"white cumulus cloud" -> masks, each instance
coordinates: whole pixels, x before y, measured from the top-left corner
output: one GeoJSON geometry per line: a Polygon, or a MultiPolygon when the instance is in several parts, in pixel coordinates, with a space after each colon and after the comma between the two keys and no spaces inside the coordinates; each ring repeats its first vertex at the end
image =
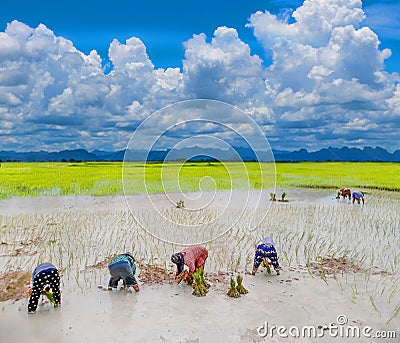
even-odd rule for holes
{"type": "Polygon", "coordinates": [[[240,38],[236,29],[223,26],[216,29],[211,38],[201,33],[182,43],[185,50],[182,68],[156,68],[148,56],[145,44],[136,36],[121,42],[115,39],[109,44],[108,57],[113,66],[105,72],[100,55],[94,50],[87,55],[78,50],[70,40],[57,36],[43,23],[34,28],[17,21],[9,23],[4,32],[0,32],[0,144],[2,149],[33,150],[45,149],[54,150],[70,147],[109,149],[124,148],[133,130],[151,113],[178,101],[196,98],[221,100],[238,107],[253,117],[260,124],[275,148],[321,148],[331,144],[336,146],[366,144],[400,148],[399,74],[385,72],[385,61],[391,57],[391,50],[381,49],[378,35],[365,25],[365,14],[360,0],[305,0],[303,4],[293,12],[291,18],[282,19],[267,11],[259,11],[250,16],[248,26],[264,49],[266,56],[253,54],[248,44],[240,38]],[[382,136],[382,128],[386,133],[387,141],[382,136]]]}

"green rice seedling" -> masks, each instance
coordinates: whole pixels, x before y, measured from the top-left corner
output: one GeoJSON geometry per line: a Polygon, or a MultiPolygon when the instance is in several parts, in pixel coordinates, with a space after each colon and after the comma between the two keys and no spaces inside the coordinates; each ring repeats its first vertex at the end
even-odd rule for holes
{"type": "Polygon", "coordinates": [[[46,296],[50,303],[54,305],[54,307],[58,307],[59,305],[59,304],[55,302],[54,296],[52,290],[48,288],[49,289],[44,289],[42,292],[42,294],[46,296]]]}
{"type": "Polygon", "coordinates": [[[282,251],[282,252],[287,262],[289,267],[291,266],[291,262],[292,258],[290,254],[285,250],[282,251]]]}
{"type": "Polygon", "coordinates": [[[299,252],[300,244],[297,244],[295,249],[296,261],[299,266],[300,263],[299,252]]]}
{"type": "Polygon", "coordinates": [[[200,276],[200,281],[202,285],[206,290],[208,292],[209,287],[210,289],[210,284],[207,283],[204,276],[204,268],[203,266],[198,269],[198,272],[200,276]]]}
{"type": "Polygon", "coordinates": [[[358,295],[357,285],[355,283],[352,287],[353,293],[355,296],[358,295]]]}
{"type": "Polygon", "coordinates": [[[339,286],[342,291],[344,290],[344,288],[341,282],[335,273],[333,276],[333,278],[336,282],[338,286],[339,286]]]}
{"type": "Polygon", "coordinates": [[[239,273],[237,276],[237,284],[236,288],[239,294],[247,294],[248,292],[248,291],[242,284],[243,278],[239,273]]]}
{"type": "Polygon", "coordinates": [[[356,287],[351,286],[353,287],[351,287],[352,291],[352,302],[355,303],[356,303],[357,296],[357,292],[356,287]]]}
{"type": "Polygon", "coordinates": [[[194,288],[192,294],[193,295],[200,297],[201,296],[206,296],[208,290],[205,286],[204,276],[201,275],[200,271],[196,271],[193,275],[194,288]]]}
{"type": "Polygon", "coordinates": [[[394,319],[398,317],[400,313],[400,306],[396,306],[396,307],[392,315],[386,322],[386,324],[388,324],[394,319]]]}
{"type": "Polygon", "coordinates": [[[185,207],[184,202],[183,200],[179,200],[176,204],[176,207],[181,209],[185,207]]]}
{"type": "Polygon", "coordinates": [[[234,269],[235,272],[238,270],[241,264],[241,255],[239,255],[236,260],[235,266],[234,269]]]}
{"type": "Polygon", "coordinates": [[[398,293],[398,287],[395,285],[393,285],[393,289],[389,295],[388,299],[388,303],[390,304],[392,300],[392,297],[396,294],[398,293]]]}
{"type": "Polygon", "coordinates": [[[285,199],[287,194],[285,193],[287,192],[283,192],[281,196],[281,199],[277,200],[280,202],[289,202],[287,201],[289,200],[285,199]]]}
{"type": "Polygon", "coordinates": [[[380,313],[380,312],[375,304],[374,300],[373,299],[372,294],[369,298],[371,304],[373,308],[376,312],[380,313]]]}
{"type": "Polygon", "coordinates": [[[230,297],[237,298],[241,296],[236,287],[235,281],[231,276],[230,283],[230,289],[228,290],[227,295],[230,297]]]}
{"type": "Polygon", "coordinates": [[[253,251],[248,251],[246,255],[246,260],[244,268],[246,269],[251,266],[252,266],[253,262],[253,253],[254,255],[253,251]]]}

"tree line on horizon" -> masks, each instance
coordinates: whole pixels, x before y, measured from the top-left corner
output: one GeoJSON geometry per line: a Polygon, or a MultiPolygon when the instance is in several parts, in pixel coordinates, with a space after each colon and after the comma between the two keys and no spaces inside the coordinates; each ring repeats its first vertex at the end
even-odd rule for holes
{"type": "MultiPolygon", "coordinates": [[[[396,150],[392,153],[383,148],[379,147],[349,148],[347,147],[337,148],[330,147],[321,149],[317,151],[310,152],[306,149],[301,149],[292,151],[284,150],[273,150],[274,158],[275,162],[385,162],[400,162],[400,150],[396,150]]],[[[5,151],[0,151],[0,162],[92,162],[111,161],[116,162],[124,160],[125,150],[113,151],[105,151],[95,150],[91,152],[84,149],[76,149],[72,150],[64,150],[57,152],[37,151],[27,152],[5,151]]],[[[189,161],[200,162],[235,161],[232,155],[225,154],[223,150],[195,148],[197,153],[189,161]]],[[[138,151],[137,154],[130,152],[130,161],[164,162],[169,150],[153,150],[148,153],[143,151],[138,151]]],[[[257,157],[254,151],[250,148],[238,147],[234,147],[242,161],[250,162],[257,161],[257,157]]],[[[176,160],[180,160],[178,152],[176,160]]],[[[185,155],[182,154],[183,161],[185,155]]]]}

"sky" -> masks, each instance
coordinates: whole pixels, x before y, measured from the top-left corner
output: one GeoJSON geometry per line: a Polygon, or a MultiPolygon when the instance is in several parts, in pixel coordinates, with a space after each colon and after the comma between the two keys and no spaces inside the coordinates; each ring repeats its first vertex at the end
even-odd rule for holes
{"type": "Polygon", "coordinates": [[[311,151],[329,147],[347,147],[381,146],[392,152],[400,147],[400,1],[318,0],[187,1],[72,1],[13,1],[0,7],[0,150],[34,151],[41,150],[56,151],[65,149],[110,150],[125,149],[137,126],[152,114],[167,106],[184,100],[205,99],[221,101],[236,107],[251,117],[261,128],[273,149],[290,150],[305,148],[311,151]]]}

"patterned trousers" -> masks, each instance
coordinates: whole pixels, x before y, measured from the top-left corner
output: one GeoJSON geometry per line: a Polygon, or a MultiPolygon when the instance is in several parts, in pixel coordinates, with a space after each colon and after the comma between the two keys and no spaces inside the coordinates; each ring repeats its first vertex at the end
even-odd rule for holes
{"type": "Polygon", "coordinates": [[[53,270],[48,270],[41,272],[34,277],[32,293],[29,299],[28,308],[28,312],[35,312],[37,308],[39,299],[41,295],[43,289],[48,285],[52,290],[55,302],[59,305],[61,304],[61,295],[59,286],[60,284],[60,278],[57,269],[51,269],[53,270]]]}
{"type": "Polygon", "coordinates": [[[275,270],[279,270],[280,268],[278,261],[277,253],[274,247],[273,246],[259,245],[256,250],[255,254],[254,263],[254,268],[258,268],[263,261],[263,260],[267,258],[271,261],[273,266],[275,270]]]}

